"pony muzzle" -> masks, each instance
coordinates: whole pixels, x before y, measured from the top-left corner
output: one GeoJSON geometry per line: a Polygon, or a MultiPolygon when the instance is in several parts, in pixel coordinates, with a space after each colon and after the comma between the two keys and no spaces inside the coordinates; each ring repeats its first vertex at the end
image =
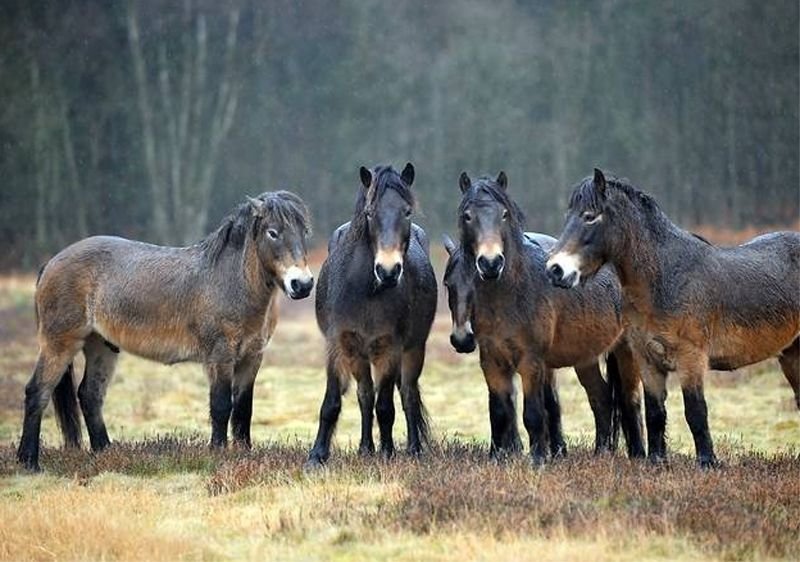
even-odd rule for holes
{"type": "Polygon", "coordinates": [[[464,326],[455,326],[453,331],[451,333],[450,342],[455,351],[459,353],[470,353],[474,351],[476,347],[475,336],[468,321],[464,326]]]}
{"type": "Polygon", "coordinates": [[[314,285],[314,279],[308,267],[301,268],[294,265],[287,269],[283,275],[283,286],[284,290],[289,297],[294,300],[298,300],[308,297],[314,285]]]}
{"type": "Polygon", "coordinates": [[[555,286],[568,289],[576,287],[579,283],[581,278],[580,266],[582,261],[578,255],[560,251],[549,258],[546,265],[546,273],[551,283],[555,286]]]}
{"type": "Polygon", "coordinates": [[[398,250],[392,250],[388,251],[382,250],[378,250],[375,257],[373,273],[379,287],[388,288],[396,286],[402,278],[403,272],[403,254],[398,250]]]}
{"type": "Polygon", "coordinates": [[[492,256],[487,256],[480,253],[476,259],[476,267],[480,277],[484,280],[492,280],[497,279],[501,276],[505,266],[505,259],[503,253],[499,253],[492,256]]]}

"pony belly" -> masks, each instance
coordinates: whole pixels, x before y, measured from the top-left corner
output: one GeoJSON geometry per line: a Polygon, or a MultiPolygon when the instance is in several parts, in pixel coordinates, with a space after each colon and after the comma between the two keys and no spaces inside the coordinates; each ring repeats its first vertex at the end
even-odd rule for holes
{"type": "Polygon", "coordinates": [[[183,330],[168,326],[148,327],[129,326],[97,322],[94,327],[96,332],[109,342],[125,351],[144,358],[166,364],[172,364],[181,362],[198,360],[197,346],[192,337],[183,330]]]}
{"type": "Polygon", "coordinates": [[[722,370],[732,370],[754,364],[776,356],[790,345],[798,335],[798,326],[779,326],[763,325],[752,327],[731,326],[721,334],[715,335],[712,339],[709,351],[709,361],[711,369],[722,370]]]}

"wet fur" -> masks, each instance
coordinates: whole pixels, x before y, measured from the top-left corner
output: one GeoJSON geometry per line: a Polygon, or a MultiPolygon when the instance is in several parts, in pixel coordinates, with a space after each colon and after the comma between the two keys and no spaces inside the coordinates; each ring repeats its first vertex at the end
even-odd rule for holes
{"type": "Polygon", "coordinates": [[[310,220],[302,200],[287,191],[261,194],[262,209],[256,213],[250,202],[239,206],[216,231],[194,246],[180,248],[159,246],[114,237],[98,236],[81,240],[54,256],[40,273],[35,298],[40,353],[36,368],[26,390],[25,420],[18,454],[20,462],[33,469],[38,469],[39,429],[42,411],[52,393],[67,445],[76,445],[80,435],[74,387],[70,382],[74,355],[83,350],[87,368],[77,394],[95,451],[109,444],[102,413],[103,400],[120,349],[166,364],[190,361],[204,364],[211,384],[212,444],[226,444],[228,419],[233,412],[235,440],[249,446],[250,416],[253,384],[263,350],[275,326],[277,310],[273,305],[280,283],[277,272],[289,262],[305,261],[305,238],[310,220]],[[278,249],[265,242],[266,228],[280,228],[289,247],[278,249]]]}
{"type": "Polygon", "coordinates": [[[371,454],[375,448],[372,438],[373,411],[377,415],[381,438],[381,451],[386,457],[393,454],[392,426],[394,421],[393,391],[399,387],[409,430],[409,452],[416,455],[427,438],[428,423],[419,392],[418,380],[424,360],[425,347],[436,309],[436,283],[429,256],[429,243],[422,228],[411,223],[407,239],[399,242],[404,247],[403,274],[397,287],[378,289],[373,271],[375,233],[371,232],[366,217],[366,208],[378,208],[383,197],[394,197],[414,208],[414,198],[411,189],[392,167],[380,166],[372,170],[373,184],[360,189],[353,218],[334,232],[329,242],[329,254],[321,269],[317,286],[316,311],[318,326],[326,338],[327,360],[327,388],[320,412],[320,424],[317,438],[309,456],[309,466],[324,463],[330,454],[330,442],[341,407],[341,395],[346,391],[351,377],[356,380],[362,419],[362,434],[359,449],[362,454],[371,454]]]}
{"type": "Polygon", "coordinates": [[[662,367],[644,375],[648,402],[660,411],[648,426],[651,456],[656,460],[665,458],[664,428],[667,414],[663,411],[666,390],[664,380],[669,371],[678,371],[687,409],[686,418],[695,439],[698,461],[705,466],[713,465],[715,461],[703,395],[703,379],[706,369],[733,370],[777,355],[800,408],[800,358],[797,353],[800,320],[800,232],[779,232],[762,235],[738,247],[718,247],[674,225],[661,210],[653,198],[623,180],[607,178],[598,170],[594,177],[586,178],[573,191],[565,227],[556,250],[581,255],[589,276],[606,262],[616,269],[623,286],[625,316],[632,324],[653,335],[655,355],[660,355],[662,367]],[[602,226],[592,231],[580,219],[586,211],[603,214],[602,226]]]}
{"type": "MultiPolygon", "coordinates": [[[[617,343],[622,333],[621,297],[618,282],[611,271],[601,272],[593,282],[572,293],[553,288],[545,273],[546,253],[540,245],[527,242],[523,234],[524,217],[504,188],[490,178],[480,178],[466,186],[459,210],[459,225],[465,264],[473,268],[476,258],[477,232],[465,221],[465,212],[469,209],[476,214],[488,206],[500,206],[508,211],[508,217],[500,228],[506,265],[503,274],[496,280],[475,279],[475,302],[473,327],[480,347],[481,362],[490,392],[506,392],[510,385],[507,381],[515,371],[522,376],[525,396],[524,421],[530,437],[532,459],[538,463],[546,457],[542,392],[548,370],[569,366],[580,368],[596,364],[597,358],[617,343]]],[[[493,447],[497,449],[499,434],[493,433],[493,447]]],[[[603,415],[603,408],[597,408],[596,414],[603,415]]]]}

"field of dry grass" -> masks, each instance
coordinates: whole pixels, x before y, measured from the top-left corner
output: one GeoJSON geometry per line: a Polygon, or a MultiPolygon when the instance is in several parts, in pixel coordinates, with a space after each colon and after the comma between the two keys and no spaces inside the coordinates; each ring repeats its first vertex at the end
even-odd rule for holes
{"type": "MultiPolygon", "coordinates": [[[[673,386],[669,399],[671,463],[663,468],[630,462],[621,455],[594,459],[589,453],[593,424],[583,392],[570,369],[559,374],[565,430],[571,450],[569,457],[534,472],[521,457],[499,466],[487,460],[488,425],[485,387],[475,357],[454,354],[446,341],[450,323],[444,314],[437,318],[423,380],[423,394],[431,415],[436,444],[419,462],[401,455],[391,461],[358,458],[353,452],[358,439],[358,410],[353,392],[346,397],[331,464],[319,473],[305,474],[301,467],[313,436],[324,383],[322,342],[314,324],[309,301],[283,304],[283,315],[257,381],[253,429],[254,451],[213,453],[207,449],[207,385],[198,365],[163,367],[124,354],[107,398],[106,417],[115,446],[100,455],[62,450],[51,410],[44,420],[43,475],[31,476],[18,471],[13,459],[20,428],[23,390],[36,354],[32,312],[33,278],[25,276],[0,279],[0,560],[87,560],[365,559],[434,560],[491,559],[637,560],[796,559],[800,558],[800,416],[794,408],[791,392],[774,362],[740,373],[711,373],[707,393],[711,426],[724,467],[707,473],[696,470],[691,459],[692,440],[683,420],[682,400],[673,386]]],[[[403,423],[397,423],[396,438],[404,440],[403,423]]]]}

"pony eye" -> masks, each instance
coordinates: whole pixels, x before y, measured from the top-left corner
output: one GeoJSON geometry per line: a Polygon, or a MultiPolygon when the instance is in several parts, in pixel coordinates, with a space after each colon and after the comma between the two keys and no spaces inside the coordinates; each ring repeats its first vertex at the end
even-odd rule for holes
{"type": "Polygon", "coordinates": [[[504,209],[502,215],[502,219],[505,220],[508,218],[508,210],[506,209],[504,209]]]}
{"type": "Polygon", "coordinates": [[[279,235],[277,231],[274,229],[268,229],[267,232],[268,236],[272,239],[274,240],[278,239],[279,235]]]}
{"type": "Polygon", "coordinates": [[[406,219],[410,219],[412,214],[412,212],[410,208],[405,210],[405,217],[406,219]]]}
{"type": "Polygon", "coordinates": [[[599,214],[595,214],[591,212],[585,212],[582,214],[582,218],[586,224],[593,224],[595,223],[600,219],[601,215],[599,214]]]}
{"type": "Polygon", "coordinates": [[[472,216],[470,212],[469,211],[465,211],[463,215],[463,219],[465,222],[469,222],[472,220],[472,216]]]}

